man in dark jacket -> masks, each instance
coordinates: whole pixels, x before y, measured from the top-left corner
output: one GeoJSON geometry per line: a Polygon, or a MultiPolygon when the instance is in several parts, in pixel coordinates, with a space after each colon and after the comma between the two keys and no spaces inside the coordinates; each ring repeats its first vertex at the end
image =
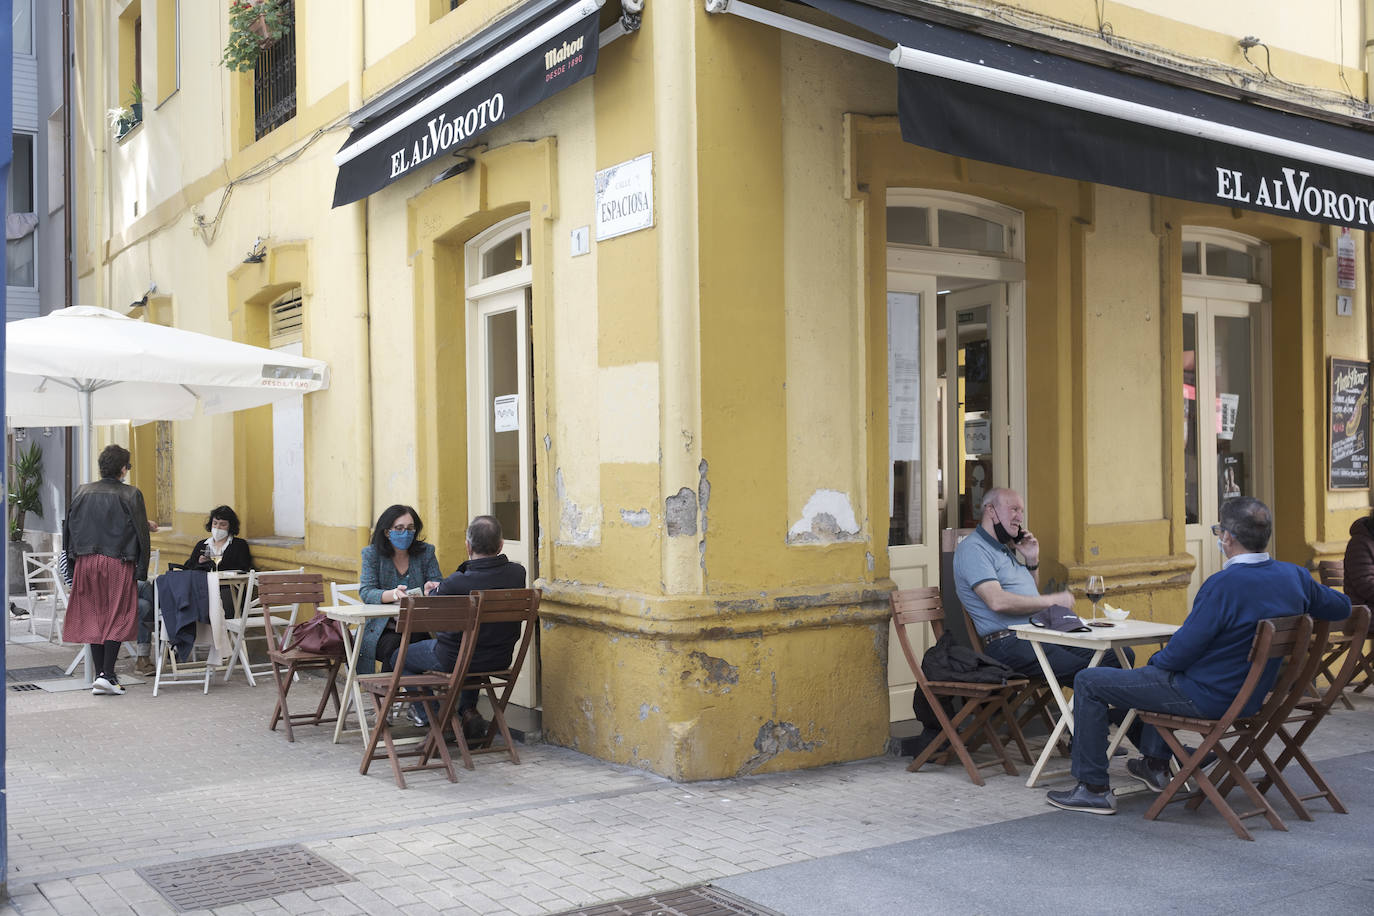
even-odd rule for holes
{"type": "Polygon", "coordinates": [[[1344,563],[1344,591],[1354,604],[1374,605],[1374,515],[1356,520],[1349,530],[1350,538],[1346,548],[1344,563]]]}
{"type": "MultiPolygon", "coordinates": [[[[466,547],[469,559],[459,566],[458,570],[433,587],[426,586],[427,594],[446,595],[467,595],[474,591],[525,588],[527,573],[521,564],[510,561],[502,552],[504,544],[500,523],[493,516],[483,515],[473,519],[466,532],[466,547]]],[[[487,671],[504,669],[510,664],[516,642],[520,639],[520,625],[514,623],[485,624],[479,630],[470,671],[487,671]]],[[[405,673],[421,673],[428,670],[453,670],[462,638],[457,634],[439,632],[435,638],[414,643],[408,649],[405,664],[405,673]]],[[[480,693],[476,690],[464,690],[459,699],[458,710],[467,738],[480,739],[486,736],[488,724],[475,707],[480,693]]]]}

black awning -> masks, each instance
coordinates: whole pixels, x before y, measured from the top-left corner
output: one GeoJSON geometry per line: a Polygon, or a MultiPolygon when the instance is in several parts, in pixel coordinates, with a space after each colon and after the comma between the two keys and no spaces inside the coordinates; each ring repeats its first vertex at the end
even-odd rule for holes
{"type": "Polygon", "coordinates": [[[333,207],[362,199],[426,163],[444,161],[445,155],[470,145],[476,137],[594,73],[598,54],[599,9],[604,0],[579,0],[550,12],[507,40],[460,65],[449,77],[431,83],[359,125],[335,155],[337,173],[333,207]]]}
{"type": "Polygon", "coordinates": [[[1072,179],[1101,183],[1173,198],[1247,209],[1355,228],[1374,228],[1374,132],[1343,126],[1039,51],[846,0],[805,0],[810,5],[900,45],[892,57],[898,66],[898,114],[905,141],[954,155],[1072,179]]]}

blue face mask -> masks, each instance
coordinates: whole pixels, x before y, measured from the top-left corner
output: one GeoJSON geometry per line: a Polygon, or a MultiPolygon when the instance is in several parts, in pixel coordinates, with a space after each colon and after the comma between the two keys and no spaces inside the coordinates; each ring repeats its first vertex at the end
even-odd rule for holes
{"type": "Polygon", "coordinates": [[[405,551],[411,546],[415,538],[415,531],[403,531],[399,532],[392,530],[388,530],[388,536],[393,547],[398,550],[405,551]]]}

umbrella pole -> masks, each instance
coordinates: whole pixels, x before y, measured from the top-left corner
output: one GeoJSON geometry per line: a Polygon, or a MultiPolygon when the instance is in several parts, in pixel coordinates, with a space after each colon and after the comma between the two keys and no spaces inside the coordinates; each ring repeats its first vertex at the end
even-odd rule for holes
{"type": "Polygon", "coordinates": [[[79,392],[79,399],[81,427],[81,446],[80,483],[90,483],[93,479],[91,460],[91,453],[93,436],[92,415],[92,389],[83,386],[79,392]]]}

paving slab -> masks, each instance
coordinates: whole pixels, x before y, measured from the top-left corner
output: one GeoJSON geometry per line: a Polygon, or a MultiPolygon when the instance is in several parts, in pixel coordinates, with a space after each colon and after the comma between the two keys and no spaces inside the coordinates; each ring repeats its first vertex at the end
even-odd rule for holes
{"type": "MultiPolygon", "coordinates": [[[[1320,811],[1314,823],[1291,822],[1288,834],[1257,827],[1255,844],[1237,841],[1216,815],[1172,812],[1158,824],[1142,821],[1145,795],[1125,799],[1116,818],[1089,818],[1046,808],[1043,789],[1027,789],[1022,778],[999,775],[977,788],[957,766],[906,773],[904,760],[882,758],[804,771],[684,785],[547,744],[523,748],[521,765],[486,756],[452,785],[439,773],[414,774],[399,791],[385,766],[359,776],[360,740],[332,744],[332,729],[300,727],[294,744],[265,727],[275,696],[267,682],[252,689],[237,675],[228,685],[216,677],[209,695],[181,687],[152,698],[150,686],[135,686],[120,698],[26,690],[7,694],[10,903],[0,911],[23,914],[176,913],[136,872],[193,859],[297,844],[347,873],[346,883],[219,906],[213,913],[558,913],[590,904],[711,882],[781,913],[914,912],[913,899],[931,912],[1101,912],[1104,899],[1123,912],[1107,874],[1143,887],[1138,900],[1190,910],[1200,898],[1261,900],[1259,912],[1296,911],[1295,901],[1320,901],[1331,910],[1372,889],[1362,857],[1330,858],[1337,848],[1372,848],[1374,813],[1356,794],[1374,778],[1374,698],[1356,697],[1356,711],[1333,714],[1308,748],[1352,807],[1348,817],[1320,811]],[[969,875],[1000,875],[1010,869],[1015,878],[1012,898],[1004,881],[969,881],[969,875]],[[1112,859],[1112,869],[1094,867],[1100,855],[1112,859]]],[[[71,650],[46,645],[10,645],[6,659],[12,668],[65,663],[71,650]]],[[[321,684],[305,678],[294,690],[304,704],[321,684]]]]}

